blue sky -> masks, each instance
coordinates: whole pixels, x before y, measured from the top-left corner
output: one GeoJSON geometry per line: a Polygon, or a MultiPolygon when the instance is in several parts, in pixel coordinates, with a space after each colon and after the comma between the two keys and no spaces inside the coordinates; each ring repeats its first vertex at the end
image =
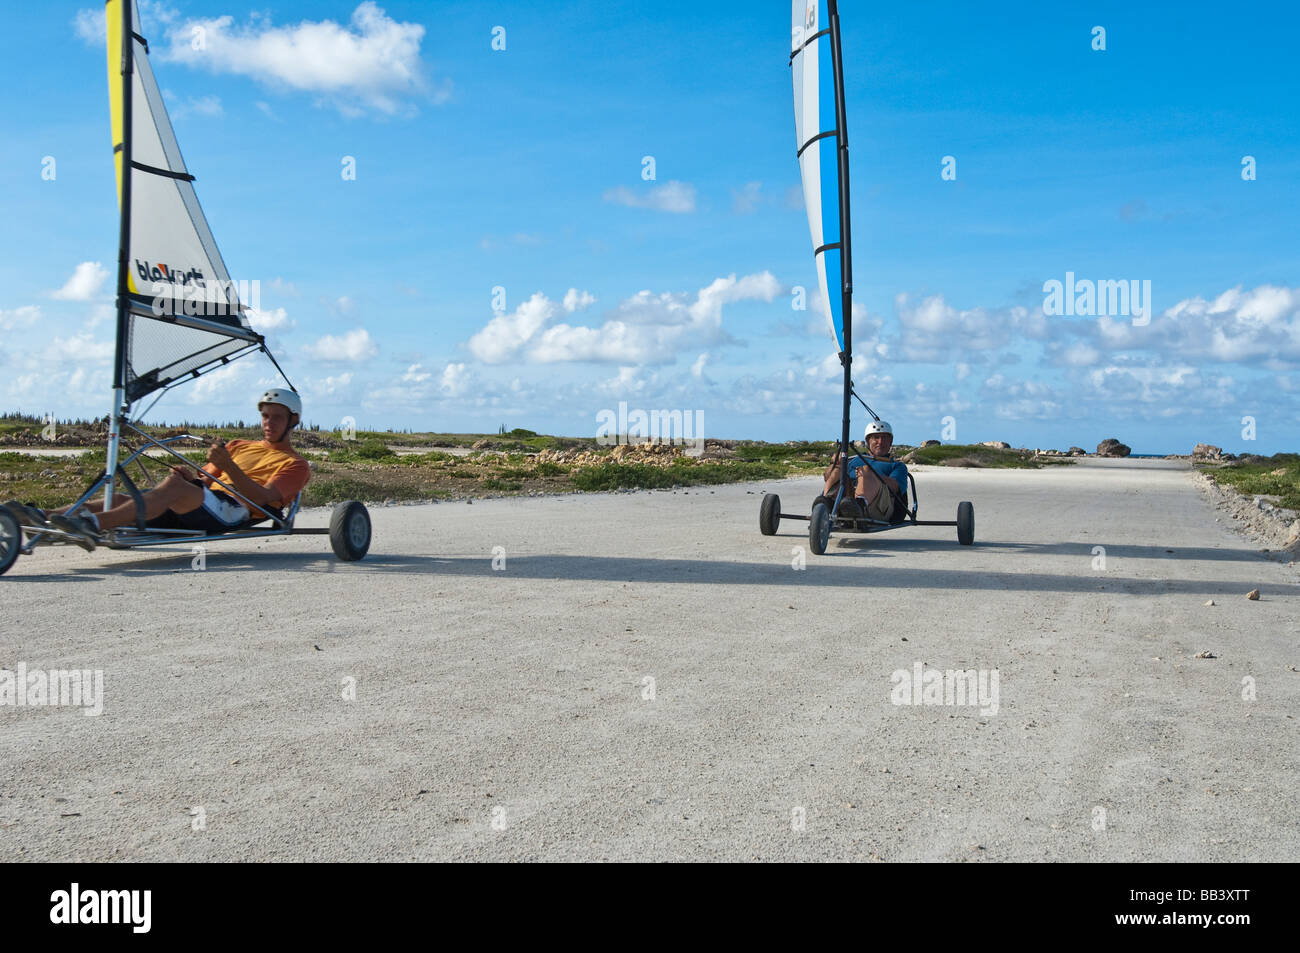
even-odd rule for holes
{"type": "MultiPolygon", "coordinates": [[[[260,3],[181,0],[142,6],[153,65],[210,224],[233,277],[261,282],[259,323],[318,424],[471,431],[511,427],[592,436],[602,408],[702,410],[708,437],[833,438],[839,425],[839,365],[820,316],[792,309],[793,288],[816,286],[808,230],[797,188],[786,3],[260,3]],[[190,50],[195,25],[205,28],[205,50],[190,50]],[[355,158],[355,180],[340,176],[344,156],[355,158]],[[491,49],[496,26],[505,27],[505,50],[491,49]],[[644,156],[654,157],[655,180],[642,179],[644,156]]],[[[843,4],[852,175],[858,389],[908,443],[941,435],[943,417],[954,417],[957,439],[1062,447],[1117,436],[1141,452],[1185,452],[1199,440],[1237,451],[1295,450],[1300,442],[1300,244],[1295,236],[1300,200],[1293,5],[1263,4],[1227,16],[1218,4],[1066,4],[843,4]],[[1043,283],[1078,279],[1151,281],[1152,319],[1045,316],[1043,283]],[[940,178],[943,156],[956,158],[956,180],[940,178]],[[1242,157],[1255,157],[1256,179],[1242,180],[1242,157]],[[1106,50],[1092,49],[1096,25],[1106,28],[1106,50]],[[1256,440],[1243,440],[1243,417],[1254,417],[1256,440]]],[[[2,41],[9,91],[0,134],[0,406],[65,417],[106,413],[112,344],[111,291],[117,238],[100,2],[44,3],[2,41]],[[56,160],[55,179],[41,177],[45,156],[56,160]]],[[[256,357],[170,394],[152,419],[251,417],[244,406],[273,374],[256,357]]]]}

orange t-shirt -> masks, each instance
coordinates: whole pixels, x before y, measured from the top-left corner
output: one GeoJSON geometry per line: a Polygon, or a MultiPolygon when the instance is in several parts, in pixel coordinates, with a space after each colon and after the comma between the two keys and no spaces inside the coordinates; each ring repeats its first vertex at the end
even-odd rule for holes
{"type": "MultiPolygon", "coordinates": [[[[269,505],[282,506],[292,501],[307,484],[311,474],[308,462],[295,452],[276,449],[263,441],[232,440],[225,445],[236,466],[252,480],[268,488],[272,487],[280,493],[279,499],[271,501],[269,505]]],[[[207,464],[203,469],[234,487],[233,482],[227,473],[220,471],[212,464],[207,464]]]]}

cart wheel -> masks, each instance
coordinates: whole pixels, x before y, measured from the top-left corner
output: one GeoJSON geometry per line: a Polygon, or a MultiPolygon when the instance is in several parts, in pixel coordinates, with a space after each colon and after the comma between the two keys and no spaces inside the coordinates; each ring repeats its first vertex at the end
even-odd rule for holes
{"type": "Polygon", "coordinates": [[[360,501],[346,501],[335,506],[330,521],[329,536],[332,548],[338,558],[345,561],[356,561],[364,557],[368,551],[371,539],[371,522],[366,508],[360,501]]]}
{"type": "Polygon", "coordinates": [[[971,545],[974,540],[974,525],[973,504],[967,500],[959,503],[957,514],[957,528],[959,545],[971,545]]]}
{"type": "Polygon", "coordinates": [[[4,574],[14,563],[18,557],[22,543],[22,529],[16,517],[6,508],[0,505],[0,575],[4,574]]]}
{"type": "Polygon", "coordinates": [[[765,494],[761,503],[759,524],[762,535],[769,536],[775,535],[779,525],[781,512],[779,496],[775,494],[765,494]]]}
{"type": "Polygon", "coordinates": [[[826,551],[830,534],[831,523],[829,510],[824,503],[819,503],[814,506],[810,518],[809,540],[811,551],[816,555],[823,555],[826,551]]]}

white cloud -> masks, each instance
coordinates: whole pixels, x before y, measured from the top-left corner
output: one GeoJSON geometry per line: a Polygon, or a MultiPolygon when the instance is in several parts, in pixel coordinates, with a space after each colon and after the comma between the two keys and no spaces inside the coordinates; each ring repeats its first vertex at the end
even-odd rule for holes
{"type": "Polygon", "coordinates": [[[450,397],[457,397],[463,395],[469,388],[472,381],[472,375],[468,372],[464,363],[449,363],[445,368],[441,378],[439,387],[442,393],[450,397]]]}
{"type": "Polygon", "coordinates": [[[725,304],[745,300],[771,301],[782,290],[779,282],[767,271],[738,278],[734,275],[718,279],[699,291],[693,300],[686,294],[643,291],[620,303],[600,328],[551,323],[563,313],[595,300],[586,293],[571,289],[559,305],[539,291],[510,314],[498,314],[468,341],[469,350],[483,363],[502,363],[524,353],[534,363],[593,361],[631,365],[671,362],[681,350],[728,340],[722,329],[722,311],[725,304]]]}
{"type": "Polygon", "coordinates": [[[424,371],[422,364],[417,363],[410,366],[401,378],[403,382],[419,384],[426,381],[432,376],[431,372],[424,371]]]}
{"type": "Polygon", "coordinates": [[[291,281],[287,281],[278,276],[269,283],[269,287],[278,293],[289,296],[298,297],[300,294],[295,284],[291,281]]]}
{"type": "Polygon", "coordinates": [[[323,361],[339,362],[364,360],[374,356],[377,352],[377,347],[367,331],[363,328],[357,328],[341,336],[327,335],[313,343],[304,347],[304,351],[311,357],[323,361]]]}
{"type": "Polygon", "coordinates": [[[732,207],[734,212],[738,214],[750,214],[756,211],[762,199],[761,192],[761,182],[753,181],[745,184],[740,190],[732,190],[733,202],[732,207]]]}
{"type": "Polygon", "coordinates": [[[0,331],[10,331],[31,326],[42,318],[40,307],[28,305],[9,310],[0,309],[0,331]]]}
{"type": "MultiPolygon", "coordinates": [[[[74,31],[81,40],[89,45],[104,49],[107,40],[105,7],[101,4],[96,8],[78,10],[73,21],[74,31]]],[[[138,7],[144,32],[146,36],[160,24],[167,25],[175,21],[178,15],[176,10],[168,5],[164,0],[140,0],[138,7]]]]}
{"type": "Polygon", "coordinates": [[[722,311],[725,304],[746,300],[771,301],[781,290],[780,283],[767,271],[737,279],[735,275],[718,279],[699,291],[693,303],[685,295],[668,293],[655,295],[645,290],[621,303],[611,319],[598,328],[560,324],[543,330],[529,352],[530,359],[542,363],[589,361],[628,364],[662,363],[674,360],[680,350],[727,340],[722,330],[722,311]]]}
{"type": "Polygon", "coordinates": [[[45,360],[97,365],[112,363],[116,344],[111,340],[95,339],[88,331],[82,330],[68,338],[57,336],[46,346],[42,356],[45,360]]]}
{"type": "Polygon", "coordinates": [[[1160,324],[1171,347],[1183,357],[1201,356],[1228,363],[1259,361],[1267,366],[1274,360],[1300,360],[1300,289],[1265,285],[1246,292],[1239,286],[1223,293],[1211,303],[1199,297],[1181,301],[1166,311],[1160,324]]]}
{"type": "Polygon", "coordinates": [[[692,365],[690,371],[691,375],[696,379],[703,379],[704,370],[710,355],[706,352],[700,354],[697,359],[692,365]]]}
{"type": "Polygon", "coordinates": [[[73,22],[74,31],[79,38],[88,45],[99,46],[105,45],[107,40],[105,8],[101,5],[98,9],[83,9],[78,11],[75,16],[73,22]]]}
{"type": "Polygon", "coordinates": [[[564,310],[569,313],[584,309],[588,307],[596,301],[595,297],[585,290],[581,291],[575,288],[570,288],[564,297],[563,302],[564,310]]]}
{"type": "Polygon", "coordinates": [[[557,312],[554,304],[541,292],[536,292],[525,302],[517,307],[513,315],[499,314],[469,340],[468,345],[474,356],[485,363],[501,363],[517,354],[557,312]]]}
{"type": "Polygon", "coordinates": [[[605,201],[629,207],[644,208],[678,214],[691,213],[696,210],[696,191],[693,185],[674,180],[661,185],[653,186],[643,193],[638,193],[625,186],[620,186],[606,190],[602,197],[605,201]]]}
{"type": "Polygon", "coordinates": [[[289,316],[284,308],[277,308],[270,310],[261,310],[248,308],[247,313],[250,323],[257,332],[264,334],[284,330],[291,330],[297,325],[289,316]]]}
{"type": "Polygon", "coordinates": [[[998,309],[973,308],[961,311],[948,304],[939,293],[914,303],[907,294],[898,294],[894,299],[902,334],[886,343],[886,353],[894,360],[921,363],[981,363],[989,360],[986,353],[1025,339],[1041,340],[1049,336],[1050,330],[1041,309],[1034,310],[1021,306],[998,309]]]}
{"type": "Polygon", "coordinates": [[[171,95],[170,91],[164,91],[164,98],[169,101],[168,112],[173,120],[183,120],[194,116],[203,117],[215,117],[225,115],[220,98],[212,95],[197,98],[191,97],[181,100],[171,95]]]}
{"type": "Polygon", "coordinates": [[[168,30],[169,46],[160,53],[163,58],[210,70],[247,76],[266,85],[318,94],[348,115],[370,109],[389,115],[411,111],[407,99],[428,97],[441,102],[450,96],[445,84],[431,89],[419,53],[425,30],[424,25],[394,21],[372,0],[357,5],[347,26],[329,20],[301,22],[292,26],[273,26],[268,17],[255,15],[246,26],[237,26],[231,16],[191,19],[168,30]],[[195,36],[201,36],[203,49],[192,49],[195,36]]]}
{"type": "Polygon", "coordinates": [[[73,274],[61,288],[51,293],[51,297],[61,300],[78,301],[90,301],[99,293],[109,274],[106,268],[98,262],[84,262],[76,266],[73,274]]]}
{"type": "Polygon", "coordinates": [[[304,392],[306,399],[303,412],[307,410],[306,402],[319,401],[323,402],[328,398],[347,397],[353,377],[353,372],[347,372],[339,375],[315,379],[307,379],[304,383],[304,392]]]}

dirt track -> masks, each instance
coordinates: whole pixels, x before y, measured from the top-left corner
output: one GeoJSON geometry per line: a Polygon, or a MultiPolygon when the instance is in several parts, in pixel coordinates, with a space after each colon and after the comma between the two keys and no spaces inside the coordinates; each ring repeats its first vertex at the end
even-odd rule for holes
{"type": "MultiPolygon", "coordinates": [[[[1218,524],[1182,466],[1161,462],[1092,462],[1037,471],[932,469],[919,474],[923,518],[950,518],[959,499],[975,501],[977,546],[959,547],[951,528],[920,528],[865,538],[833,538],[828,554],[793,569],[806,524],[786,524],[775,539],[756,531],[761,490],[778,489],[787,510],[806,508],[814,482],[374,509],[373,554],[357,565],[337,562],[320,536],[211,545],[204,571],[192,571],[189,549],[127,553],[42,549],[1,578],[0,667],[102,669],[104,714],[90,718],[68,707],[0,707],[0,860],[488,859],[1297,860],[1300,826],[1294,807],[1300,686],[1300,578],[1218,524]],[[892,672],[923,669],[997,671],[996,715],[971,705],[891,705],[892,672]],[[503,547],[504,569],[492,569],[493,547],[503,547]]],[[[307,511],[299,525],[324,525],[328,511],[307,511]]]]}

